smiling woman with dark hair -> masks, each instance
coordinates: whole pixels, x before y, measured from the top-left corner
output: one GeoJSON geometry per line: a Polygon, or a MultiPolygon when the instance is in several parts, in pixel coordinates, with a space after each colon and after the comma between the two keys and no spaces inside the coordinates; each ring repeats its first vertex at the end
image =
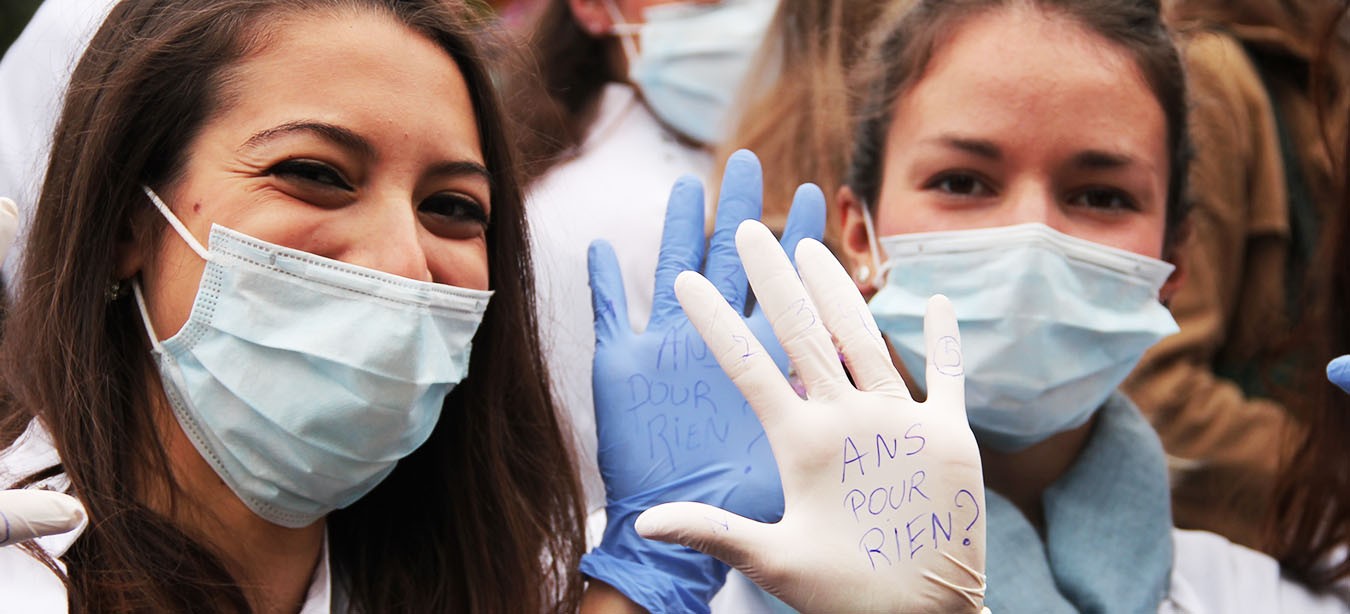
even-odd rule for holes
{"type": "Polygon", "coordinates": [[[424,0],[128,0],[115,7],[74,71],[27,247],[25,273],[3,342],[5,471],[23,486],[43,485],[76,494],[91,520],[82,531],[0,551],[0,583],[24,582],[4,595],[8,606],[24,598],[34,611],[317,611],[572,611],[578,605],[582,523],[581,490],[539,359],[522,201],[495,94],[471,40],[468,14],[453,4],[424,0]]]}

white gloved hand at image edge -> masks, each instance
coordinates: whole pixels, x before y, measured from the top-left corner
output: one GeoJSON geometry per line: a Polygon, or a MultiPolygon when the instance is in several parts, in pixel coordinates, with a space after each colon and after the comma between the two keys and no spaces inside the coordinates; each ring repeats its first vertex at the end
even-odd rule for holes
{"type": "Polygon", "coordinates": [[[64,533],[75,529],[84,521],[86,514],[82,505],[73,497],[59,492],[31,489],[0,490],[0,546],[16,545],[35,538],[64,533]]]}
{"type": "Polygon", "coordinates": [[[16,203],[8,198],[0,197],[0,266],[4,263],[17,235],[19,222],[19,217],[16,203]]]}

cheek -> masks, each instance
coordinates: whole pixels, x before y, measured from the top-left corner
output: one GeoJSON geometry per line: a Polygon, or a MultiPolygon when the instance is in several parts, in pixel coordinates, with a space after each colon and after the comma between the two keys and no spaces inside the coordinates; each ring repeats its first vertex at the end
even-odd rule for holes
{"type": "Polygon", "coordinates": [[[1057,228],[1062,232],[1100,244],[1124,250],[1155,259],[1163,259],[1164,232],[1165,220],[1161,214],[1136,214],[1123,215],[1120,219],[1106,221],[1077,219],[1067,228],[1057,228]]]}
{"type": "Polygon", "coordinates": [[[158,338],[164,340],[176,334],[187,321],[197,294],[205,263],[173,230],[166,225],[153,257],[140,272],[140,279],[151,323],[158,338]]]}
{"type": "Polygon", "coordinates": [[[434,282],[478,290],[489,290],[489,261],[485,242],[482,238],[469,241],[458,241],[427,247],[428,265],[434,282]]]}
{"type": "Polygon", "coordinates": [[[971,208],[961,209],[939,206],[924,191],[897,189],[883,191],[879,199],[880,205],[877,210],[874,220],[877,235],[882,237],[893,235],[969,229],[998,225],[997,211],[971,208]]]}

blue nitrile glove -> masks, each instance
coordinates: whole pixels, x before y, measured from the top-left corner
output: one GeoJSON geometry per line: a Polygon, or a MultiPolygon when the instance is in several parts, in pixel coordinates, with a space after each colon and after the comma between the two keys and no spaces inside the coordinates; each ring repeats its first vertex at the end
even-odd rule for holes
{"type": "Polygon", "coordinates": [[[1350,355],[1345,355],[1332,360],[1327,367],[1327,376],[1330,381],[1339,387],[1345,392],[1350,393],[1350,355]]]}
{"type": "MultiPolygon", "coordinates": [[[[724,583],[728,565],[686,547],[643,539],[634,530],[635,517],[649,507],[670,501],[696,501],[715,505],[758,520],[777,521],[783,513],[783,495],[776,463],[757,417],[684,314],[674,292],[674,279],[685,270],[701,270],[736,311],[744,314],[749,286],[736,249],[735,233],[740,222],[761,216],[762,172],[756,156],[741,150],[728,159],[719,200],[715,230],[704,262],[704,198],[701,183],[689,177],[679,179],[671,190],[655,279],[652,314],[643,334],[631,331],[621,274],[612,247],[600,240],[590,246],[589,263],[596,331],[593,379],[600,470],[606,486],[607,525],[600,545],[582,558],[581,571],[612,586],[651,612],[709,612],[708,602],[724,583]]],[[[789,254],[801,238],[821,238],[824,225],[824,198],[819,188],[804,185],[795,196],[782,241],[789,254]]],[[[782,371],[789,363],[764,315],[757,308],[745,321],[782,371]]]]}

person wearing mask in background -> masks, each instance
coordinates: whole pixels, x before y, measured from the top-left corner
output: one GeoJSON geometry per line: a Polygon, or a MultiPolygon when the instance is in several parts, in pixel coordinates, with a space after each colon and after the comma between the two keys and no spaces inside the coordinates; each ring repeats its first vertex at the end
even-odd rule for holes
{"type": "Polygon", "coordinates": [[[1191,89],[1191,128],[1195,150],[1187,197],[1194,206],[1188,234],[1176,255],[1187,264],[1188,275],[1168,304],[1181,330],[1151,349],[1122,387],[1155,426],[1173,463],[1173,498],[1176,526],[1217,532],[1239,543],[1277,555],[1281,547],[1262,530],[1278,468],[1288,460],[1282,442],[1300,440],[1308,412],[1319,406],[1327,384],[1301,381],[1302,374],[1314,373],[1332,357],[1321,346],[1320,315],[1312,307],[1329,289],[1315,271],[1317,251],[1340,213],[1332,182],[1333,168],[1317,117],[1319,106],[1327,112],[1327,137],[1338,143],[1350,105],[1350,38],[1332,28],[1336,6],[1325,0],[1298,2],[1175,0],[1165,6],[1178,31],[1191,89]]]}
{"type": "MultiPolygon", "coordinates": [[[[1188,159],[1185,86],[1181,61],[1162,22],[1159,4],[1145,0],[1057,1],[929,0],[883,23],[858,74],[862,97],[850,171],[839,197],[845,215],[841,242],[881,332],[895,350],[895,361],[936,395],[921,375],[928,369],[923,317],[930,293],[949,295],[960,329],[967,415],[982,457],[987,513],[987,604],[993,612],[1345,612],[1346,603],[1316,596],[1282,579],[1274,560],[1210,534],[1172,529],[1165,457],[1157,435],[1132,403],[1116,389],[1148,347],[1177,329],[1162,302],[1174,291],[1183,274],[1172,263],[1185,216],[1184,189],[1188,159]]],[[[768,529],[698,507],[637,524],[641,532],[712,552],[761,578],[790,558],[752,539],[768,529]]],[[[783,523],[795,514],[790,496],[783,523]]],[[[797,542],[824,537],[801,533],[797,542]]]]}
{"type": "Polygon", "coordinates": [[[633,328],[640,330],[648,323],[663,219],[671,188],[682,175],[705,179],[714,167],[708,151],[719,143],[734,118],[733,99],[742,88],[751,61],[779,0],[548,0],[530,35],[522,64],[507,77],[509,108],[524,131],[520,138],[525,165],[539,299],[538,308],[546,358],[557,399],[573,419],[584,483],[592,512],[604,506],[604,489],[593,461],[596,457],[592,368],[596,338],[587,283],[587,253],[592,240],[606,239],[617,255],[627,292],[627,309],[633,328]]]}

